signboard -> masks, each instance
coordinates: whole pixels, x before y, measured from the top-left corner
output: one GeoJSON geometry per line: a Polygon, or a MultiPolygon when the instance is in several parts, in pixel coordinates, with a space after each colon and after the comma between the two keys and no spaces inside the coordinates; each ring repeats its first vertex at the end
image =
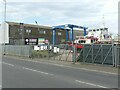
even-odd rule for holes
{"type": "Polygon", "coordinates": [[[34,46],[34,50],[39,50],[39,47],[38,46],[34,46]]]}
{"type": "Polygon", "coordinates": [[[44,44],[45,44],[45,38],[38,38],[38,43],[39,45],[44,44]]]}
{"type": "Polygon", "coordinates": [[[45,43],[48,44],[50,42],[47,40],[45,40],[45,43]]]}
{"type": "Polygon", "coordinates": [[[37,45],[38,43],[38,39],[36,38],[25,38],[25,45],[37,45]]]}

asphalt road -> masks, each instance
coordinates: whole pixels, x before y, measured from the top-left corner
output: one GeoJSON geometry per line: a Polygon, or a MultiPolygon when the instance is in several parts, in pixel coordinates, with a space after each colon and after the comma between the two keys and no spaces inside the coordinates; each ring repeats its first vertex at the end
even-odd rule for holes
{"type": "Polygon", "coordinates": [[[45,62],[36,62],[21,60],[14,59],[9,57],[3,57],[2,68],[2,87],[5,88],[117,88],[118,86],[118,75],[116,74],[105,73],[97,71],[93,71],[85,70],[69,67],[63,65],[57,64],[53,64],[45,62]]]}

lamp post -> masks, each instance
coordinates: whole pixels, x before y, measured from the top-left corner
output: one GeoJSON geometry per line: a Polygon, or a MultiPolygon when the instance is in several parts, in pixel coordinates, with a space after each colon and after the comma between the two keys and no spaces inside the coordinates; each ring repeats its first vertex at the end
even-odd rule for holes
{"type": "Polygon", "coordinates": [[[39,31],[39,26],[37,21],[34,22],[38,25],[38,33],[39,31]]]}
{"type": "Polygon", "coordinates": [[[22,39],[21,44],[24,45],[24,23],[20,23],[20,27],[21,39],[21,41],[22,39]]]}
{"type": "Polygon", "coordinates": [[[3,24],[4,24],[3,28],[4,32],[3,39],[4,37],[4,42],[3,45],[4,45],[3,48],[4,46],[3,51],[4,56],[5,54],[5,29],[6,17],[6,0],[2,0],[4,1],[4,19],[3,24]]]}
{"type": "MultiPolygon", "coordinates": [[[[37,21],[34,22],[37,24],[38,28],[38,33],[40,33],[39,26],[37,21]]],[[[39,43],[39,37],[38,39],[38,45],[39,43]]]]}

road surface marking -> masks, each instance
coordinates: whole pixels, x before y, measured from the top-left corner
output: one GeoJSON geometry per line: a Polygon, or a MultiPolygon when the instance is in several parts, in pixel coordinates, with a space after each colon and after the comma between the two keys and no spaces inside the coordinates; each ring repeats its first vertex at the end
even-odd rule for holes
{"type": "Polygon", "coordinates": [[[93,70],[84,68],[79,68],[68,66],[67,66],[60,64],[54,64],[45,62],[41,62],[37,61],[27,60],[30,61],[40,63],[53,65],[63,67],[71,68],[83,70],[90,71],[103,73],[110,74],[117,75],[117,73],[108,72],[104,71],[93,70]]]}
{"type": "Polygon", "coordinates": [[[0,84],[0,89],[2,87],[0,84]]]}
{"type": "Polygon", "coordinates": [[[90,71],[103,73],[115,75],[118,75],[118,73],[107,72],[105,71],[93,70],[85,68],[79,68],[68,66],[67,66],[60,64],[56,64],[45,62],[35,61],[31,60],[19,59],[17,60],[29,61],[30,62],[41,63],[46,64],[53,65],[57,66],[70,68],[83,70],[90,71]]]}
{"type": "Polygon", "coordinates": [[[67,66],[60,64],[54,64],[46,62],[42,62],[29,60],[24,60],[26,61],[38,63],[46,64],[58,66],[63,67],[71,68],[83,70],[90,71],[103,73],[110,74],[117,75],[117,73],[108,72],[104,71],[93,70],[84,68],[79,68],[68,66],[67,66]]]}
{"type": "Polygon", "coordinates": [[[65,66],[61,64],[54,64],[46,62],[42,62],[29,60],[25,60],[28,61],[38,63],[46,64],[58,66],[65,66]]]}
{"type": "Polygon", "coordinates": [[[14,65],[9,63],[1,62],[4,64],[14,67],[14,65]]]}
{"type": "Polygon", "coordinates": [[[60,64],[51,64],[57,66],[64,67],[64,65],[60,64]]]}
{"type": "Polygon", "coordinates": [[[75,80],[76,82],[89,85],[101,88],[109,88],[104,86],[94,84],[92,83],[84,82],[79,80],[75,80]]]}
{"type": "MultiPolygon", "coordinates": [[[[93,70],[84,68],[75,68],[78,69],[89,71],[98,72],[109,74],[112,74],[117,75],[117,73],[108,72],[104,71],[93,70]]],[[[69,66],[68,65],[68,67],[69,67],[69,66]]],[[[73,66],[73,68],[74,68],[74,67],[73,66]]]]}
{"type": "Polygon", "coordinates": [[[24,69],[36,72],[38,72],[42,74],[49,75],[54,75],[46,72],[40,71],[37,70],[24,67],[22,68],[24,69]]]}

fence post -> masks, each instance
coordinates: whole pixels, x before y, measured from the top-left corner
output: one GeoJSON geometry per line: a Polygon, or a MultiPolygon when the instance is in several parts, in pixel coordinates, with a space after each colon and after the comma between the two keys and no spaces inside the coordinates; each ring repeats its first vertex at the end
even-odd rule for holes
{"type": "Polygon", "coordinates": [[[73,45],[73,65],[75,63],[76,57],[76,49],[73,45]]]}
{"type": "MultiPolygon", "coordinates": [[[[101,43],[101,61],[103,62],[103,45],[101,43]]],[[[104,63],[102,63],[102,64],[103,64],[104,63]]]]}
{"type": "Polygon", "coordinates": [[[91,46],[92,48],[92,63],[94,63],[93,60],[93,42],[91,46]]]}
{"type": "Polygon", "coordinates": [[[118,56],[117,58],[118,54],[117,52],[117,48],[118,47],[114,46],[114,55],[115,67],[117,67],[117,60],[118,56]]]}
{"type": "Polygon", "coordinates": [[[75,55],[75,49],[73,44],[73,40],[72,43],[72,61],[74,65],[75,55]]]}
{"type": "Polygon", "coordinates": [[[74,46],[72,46],[72,62],[74,62],[74,46]]]}
{"type": "Polygon", "coordinates": [[[77,49],[77,44],[76,42],[75,53],[75,62],[77,62],[76,58],[77,56],[77,52],[78,54],[77,49]]]}
{"type": "Polygon", "coordinates": [[[34,58],[32,56],[32,52],[33,50],[31,44],[29,47],[29,58],[34,58]]]}
{"type": "Polygon", "coordinates": [[[50,57],[50,45],[49,42],[47,46],[48,48],[48,61],[50,57]]]}
{"type": "Polygon", "coordinates": [[[85,62],[85,46],[84,44],[83,51],[83,65],[85,62]]]}
{"type": "Polygon", "coordinates": [[[67,62],[67,46],[68,48],[67,44],[65,44],[65,48],[66,52],[65,50],[66,58],[65,56],[67,62]]]}
{"type": "Polygon", "coordinates": [[[116,67],[116,61],[115,57],[116,53],[116,45],[114,49],[114,40],[112,40],[112,57],[113,63],[113,67],[116,67]]]}
{"type": "Polygon", "coordinates": [[[120,46],[118,46],[118,67],[120,64],[120,46]]]}
{"type": "Polygon", "coordinates": [[[117,51],[116,54],[117,52],[117,59],[116,57],[117,66],[119,69],[120,61],[120,47],[118,46],[116,47],[117,51]]]}

